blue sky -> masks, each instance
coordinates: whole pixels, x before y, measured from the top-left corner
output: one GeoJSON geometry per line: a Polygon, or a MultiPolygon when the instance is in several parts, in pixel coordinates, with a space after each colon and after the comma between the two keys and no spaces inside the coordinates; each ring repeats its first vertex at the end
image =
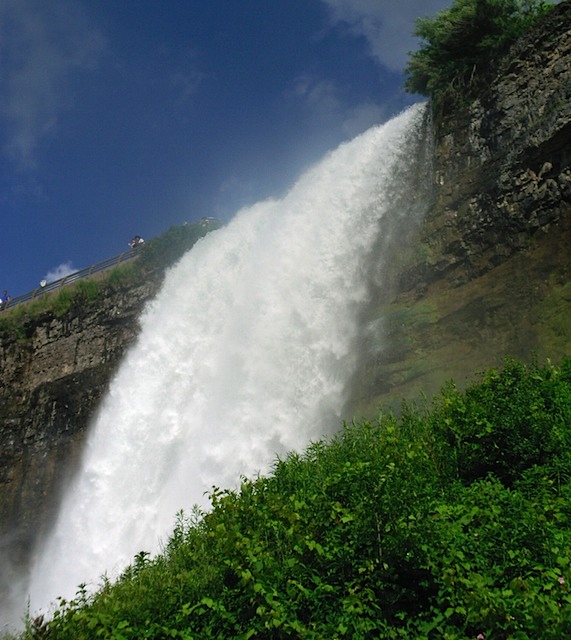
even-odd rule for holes
{"type": "Polygon", "coordinates": [[[280,197],[307,167],[343,141],[391,117],[418,98],[404,93],[402,72],[409,52],[419,45],[412,35],[415,17],[432,15],[451,4],[451,0],[99,0],[0,0],[0,291],[7,289],[13,297],[35,288],[43,278],[54,279],[122,252],[135,233],[149,239],[178,224],[211,215],[227,222],[239,208],[268,197],[280,197]]]}

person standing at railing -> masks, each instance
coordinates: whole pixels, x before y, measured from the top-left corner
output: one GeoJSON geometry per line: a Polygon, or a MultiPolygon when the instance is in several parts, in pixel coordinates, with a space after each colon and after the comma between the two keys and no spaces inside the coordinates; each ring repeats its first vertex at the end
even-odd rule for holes
{"type": "Polygon", "coordinates": [[[143,244],[144,244],[144,242],[143,238],[138,235],[137,235],[133,237],[129,243],[129,246],[133,249],[134,249],[143,244]]]}
{"type": "Polygon", "coordinates": [[[1,298],[1,307],[3,310],[7,306],[11,299],[9,295],[7,290],[4,290],[3,296],[1,298]]]}

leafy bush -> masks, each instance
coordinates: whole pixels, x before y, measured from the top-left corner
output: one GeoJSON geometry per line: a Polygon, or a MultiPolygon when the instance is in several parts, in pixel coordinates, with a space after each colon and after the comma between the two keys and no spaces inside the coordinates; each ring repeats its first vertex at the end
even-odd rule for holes
{"type": "Polygon", "coordinates": [[[102,288],[102,284],[100,281],[93,279],[83,279],[78,282],[75,289],[74,296],[79,303],[84,302],[88,304],[92,303],[98,300],[100,296],[102,288]]]}
{"type": "Polygon", "coordinates": [[[0,316],[0,340],[4,340],[12,336],[18,339],[24,338],[24,329],[22,321],[22,311],[16,308],[15,310],[10,312],[11,313],[2,312],[0,316]]]}
{"type": "Polygon", "coordinates": [[[436,589],[421,627],[426,637],[467,638],[540,638],[544,640],[569,637],[571,632],[571,595],[569,591],[571,540],[571,524],[568,499],[569,485],[557,492],[546,478],[535,489],[543,494],[541,500],[523,490],[509,489],[492,475],[467,486],[454,485],[446,500],[435,506],[428,523],[425,542],[422,547],[426,554],[424,562],[436,589]]]}
{"type": "Polygon", "coordinates": [[[53,300],[52,305],[53,312],[57,317],[61,317],[67,313],[71,308],[73,304],[74,292],[73,288],[69,286],[60,288],[53,300]]]}
{"type": "Polygon", "coordinates": [[[110,270],[105,282],[113,292],[127,289],[141,281],[141,269],[136,260],[134,261],[130,261],[119,265],[110,270]]]}
{"type": "Polygon", "coordinates": [[[450,8],[440,12],[433,18],[428,17],[417,19],[414,33],[425,42],[419,50],[411,54],[405,72],[407,76],[404,87],[409,91],[431,97],[436,108],[460,104],[464,101],[473,99],[483,87],[488,72],[513,43],[553,6],[545,0],[455,0],[450,8]]]}
{"type": "Polygon", "coordinates": [[[431,410],[406,406],[401,417],[381,416],[377,421],[348,425],[337,436],[277,460],[270,476],[243,481],[239,491],[214,490],[209,513],[178,514],[173,536],[157,558],[141,552],[116,583],[105,582],[97,593],[89,596],[82,585],[72,603],[62,601],[52,620],[29,627],[28,636],[54,639],[235,638],[465,639],[469,638],[554,640],[571,635],[571,494],[569,444],[571,432],[571,359],[556,367],[507,362],[502,371],[491,370],[463,393],[448,384],[431,410]]]}
{"type": "Polygon", "coordinates": [[[469,386],[465,392],[458,391],[452,383],[446,387],[431,417],[433,428],[440,439],[448,443],[450,449],[446,454],[448,462],[454,465],[454,474],[467,483],[492,473],[509,487],[526,470],[536,465],[545,465],[563,456],[567,457],[571,449],[571,396],[571,372],[567,363],[560,369],[548,366],[542,368],[533,363],[529,368],[516,361],[507,361],[502,371],[489,370],[480,383],[469,386]]]}

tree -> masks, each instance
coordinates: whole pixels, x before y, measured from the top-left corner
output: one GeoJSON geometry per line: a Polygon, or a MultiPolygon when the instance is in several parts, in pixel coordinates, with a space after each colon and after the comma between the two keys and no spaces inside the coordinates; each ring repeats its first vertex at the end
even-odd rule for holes
{"type": "Polygon", "coordinates": [[[486,73],[498,58],[543,15],[554,6],[545,0],[455,0],[451,7],[438,13],[435,17],[418,18],[414,34],[425,41],[418,51],[411,53],[405,72],[407,76],[405,87],[407,91],[424,95],[431,98],[435,107],[453,106],[474,98],[481,88],[486,77],[486,73]]]}

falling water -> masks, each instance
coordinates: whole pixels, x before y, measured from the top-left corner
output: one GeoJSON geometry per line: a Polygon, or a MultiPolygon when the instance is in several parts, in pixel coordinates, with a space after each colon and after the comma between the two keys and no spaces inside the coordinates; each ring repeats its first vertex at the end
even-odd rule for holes
{"type": "Polygon", "coordinates": [[[300,448],[340,427],[345,387],[358,362],[352,345],[358,337],[360,311],[367,300],[367,270],[378,234],[387,232],[397,199],[402,210],[408,169],[420,152],[425,108],[416,105],[385,125],[374,128],[340,147],[303,176],[283,199],[262,202],[239,212],[229,225],[201,240],[167,275],[162,291],[143,313],[139,340],[125,358],[91,428],[80,472],[64,498],[55,528],[34,563],[29,589],[32,611],[45,610],[58,595],[70,599],[80,583],[97,584],[103,574],[113,577],[142,550],[156,552],[169,535],[177,511],[208,504],[205,494],[213,487],[233,488],[241,477],[265,472],[278,455],[300,448]]]}

